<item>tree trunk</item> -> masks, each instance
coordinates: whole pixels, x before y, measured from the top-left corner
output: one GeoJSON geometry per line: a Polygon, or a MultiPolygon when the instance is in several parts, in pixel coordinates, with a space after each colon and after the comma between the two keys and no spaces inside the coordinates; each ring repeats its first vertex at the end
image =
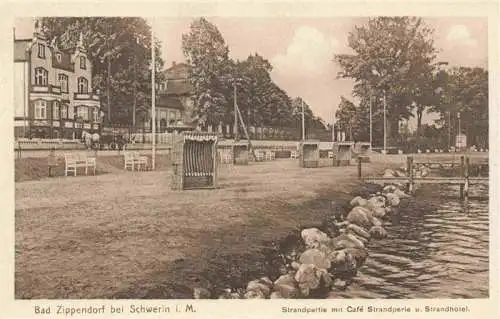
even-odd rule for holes
{"type": "Polygon", "coordinates": [[[417,125],[416,138],[417,144],[420,141],[421,133],[422,118],[423,114],[423,110],[419,109],[417,109],[417,125]]]}
{"type": "Polygon", "coordinates": [[[111,73],[111,60],[109,55],[108,57],[108,63],[107,85],[107,103],[108,119],[108,123],[112,122],[111,121],[111,112],[110,95],[110,91],[111,73]]]}
{"type": "Polygon", "coordinates": [[[132,124],[132,129],[135,134],[136,126],[136,103],[137,105],[136,96],[136,60],[134,55],[134,68],[133,91],[133,105],[132,124]]]}

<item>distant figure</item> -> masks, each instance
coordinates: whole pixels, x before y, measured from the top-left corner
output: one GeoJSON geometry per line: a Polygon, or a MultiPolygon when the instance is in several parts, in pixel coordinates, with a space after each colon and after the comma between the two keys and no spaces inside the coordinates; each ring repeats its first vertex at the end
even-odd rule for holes
{"type": "Polygon", "coordinates": [[[100,137],[98,133],[93,133],[91,137],[92,141],[92,146],[94,149],[98,149],[99,147],[99,143],[100,137]]]}

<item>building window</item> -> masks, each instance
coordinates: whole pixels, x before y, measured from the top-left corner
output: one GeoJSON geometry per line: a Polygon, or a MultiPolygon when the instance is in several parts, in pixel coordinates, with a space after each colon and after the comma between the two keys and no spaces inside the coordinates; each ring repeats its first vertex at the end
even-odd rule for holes
{"type": "Polygon", "coordinates": [[[61,110],[61,119],[67,119],[69,114],[68,113],[68,105],[62,105],[61,110]]]}
{"type": "Polygon", "coordinates": [[[61,62],[62,57],[61,54],[62,53],[56,53],[56,60],[59,62],[61,62]]]}
{"type": "Polygon", "coordinates": [[[98,119],[99,115],[99,109],[96,107],[94,107],[93,110],[93,122],[98,122],[99,118],[98,119]]]}
{"type": "Polygon", "coordinates": [[[35,119],[46,119],[47,102],[43,100],[37,100],[39,101],[35,101],[34,107],[35,115],[35,119]]]}
{"type": "Polygon", "coordinates": [[[41,67],[37,67],[39,68],[35,68],[35,85],[40,86],[48,86],[48,71],[41,67]]]}
{"type": "Polygon", "coordinates": [[[78,93],[88,93],[88,80],[82,77],[79,77],[78,80],[78,93]]]}
{"type": "Polygon", "coordinates": [[[45,59],[45,45],[43,44],[38,44],[38,57],[44,59],[45,59]]]}
{"type": "Polygon", "coordinates": [[[86,58],[83,56],[81,56],[80,59],[80,69],[81,69],[85,70],[86,68],[86,58]]]}
{"type": "Polygon", "coordinates": [[[88,121],[88,116],[89,116],[88,112],[88,108],[85,106],[78,106],[77,109],[77,116],[85,121],[88,121]]]}
{"type": "Polygon", "coordinates": [[[59,102],[55,101],[54,100],[53,107],[52,118],[56,120],[59,120],[60,112],[59,102]]]}
{"type": "Polygon", "coordinates": [[[68,76],[65,74],[59,74],[58,76],[59,84],[60,82],[61,92],[67,93],[68,91],[68,76]]]}

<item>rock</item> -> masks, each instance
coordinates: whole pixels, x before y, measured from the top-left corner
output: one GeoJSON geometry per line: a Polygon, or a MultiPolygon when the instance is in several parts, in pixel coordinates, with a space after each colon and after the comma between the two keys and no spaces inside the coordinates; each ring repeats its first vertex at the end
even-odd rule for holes
{"type": "Polygon", "coordinates": [[[388,177],[386,178],[395,177],[396,175],[394,171],[390,169],[386,169],[384,172],[383,177],[388,177]]]}
{"type": "Polygon", "coordinates": [[[300,267],[300,263],[295,261],[290,264],[291,268],[295,269],[293,270],[298,270],[300,267]]]}
{"type": "Polygon", "coordinates": [[[264,296],[264,298],[268,296],[271,292],[271,290],[273,283],[269,278],[265,277],[263,277],[263,278],[251,281],[247,284],[247,292],[252,291],[260,291],[264,296]]]}
{"type": "Polygon", "coordinates": [[[335,216],[329,215],[322,223],[320,230],[324,232],[328,237],[332,238],[339,235],[339,227],[337,221],[337,217],[335,216]]]}
{"type": "Polygon", "coordinates": [[[302,264],[301,266],[295,275],[295,280],[297,281],[301,294],[305,296],[308,296],[311,290],[317,289],[320,285],[321,279],[318,275],[317,269],[315,265],[309,264],[302,264]]]}
{"type": "Polygon", "coordinates": [[[407,198],[411,197],[411,196],[407,194],[400,189],[396,189],[393,193],[401,199],[402,198],[407,198]]]}
{"type": "Polygon", "coordinates": [[[362,227],[359,226],[355,224],[351,224],[349,225],[348,225],[347,229],[351,231],[356,235],[365,239],[370,239],[370,235],[367,230],[366,230],[362,227]]]}
{"type": "Polygon", "coordinates": [[[226,288],[222,294],[220,295],[218,299],[235,299],[232,296],[233,293],[232,292],[230,288],[226,288]]]}
{"type": "Polygon", "coordinates": [[[327,256],[323,251],[316,249],[309,249],[302,253],[299,260],[301,264],[312,264],[319,268],[325,269],[329,269],[331,265],[329,260],[327,256]]]}
{"type": "Polygon", "coordinates": [[[369,239],[363,237],[355,234],[352,230],[348,230],[346,234],[348,235],[352,235],[352,236],[356,237],[357,241],[358,239],[365,247],[368,244],[369,240],[369,239]]]}
{"type": "Polygon", "coordinates": [[[389,205],[394,207],[399,205],[400,204],[400,200],[398,196],[396,194],[392,193],[387,193],[386,195],[387,201],[389,205]]]}
{"type": "Polygon", "coordinates": [[[262,291],[258,290],[250,290],[246,292],[243,297],[245,299],[266,299],[266,297],[263,293],[262,291]]]}
{"type": "Polygon", "coordinates": [[[347,286],[347,281],[340,279],[339,280],[338,278],[334,280],[333,285],[334,288],[340,290],[344,290],[347,286]]]}
{"type": "Polygon", "coordinates": [[[382,226],[382,222],[376,217],[372,217],[372,219],[371,220],[373,225],[376,226],[382,226]]]}
{"type": "Polygon", "coordinates": [[[307,248],[317,248],[323,244],[324,244],[329,241],[329,239],[328,235],[322,232],[316,228],[308,228],[310,229],[305,229],[301,231],[301,236],[305,243],[307,248]]]}
{"type": "MultiPolygon", "coordinates": [[[[355,248],[359,246],[354,242],[350,240],[346,239],[344,239],[335,243],[335,247],[334,245],[335,250],[341,250],[347,248],[355,248]]],[[[345,233],[344,235],[340,235],[342,236],[346,236],[345,233]]]]}
{"type": "Polygon", "coordinates": [[[193,289],[193,298],[196,299],[210,299],[211,297],[211,292],[207,289],[198,287],[193,289]]]}
{"type": "Polygon", "coordinates": [[[370,219],[372,215],[371,211],[367,208],[359,206],[357,206],[352,209],[347,216],[346,219],[349,223],[358,225],[359,226],[369,229],[371,227],[371,223],[370,219]]]}
{"type": "Polygon", "coordinates": [[[337,293],[339,292],[331,291],[327,294],[326,299],[343,299],[342,296],[341,296],[337,293]]]}
{"type": "Polygon", "coordinates": [[[406,175],[407,174],[403,171],[397,170],[395,172],[395,176],[398,177],[405,177],[406,175]]]}
{"type": "Polygon", "coordinates": [[[339,275],[354,276],[357,271],[357,263],[355,258],[352,254],[348,253],[348,250],[344,249],[345,250],[338,251],[332,267],[333,273],[338,276],[339,275]]]}
{"type": "Polygon", "coordinates": [[[385,205],[385,198],[382,196],[374,196],[368,200],[368,205],[374,208],[380,207],[384,207],[385,205]]]}
{"type": "Polygon", "coordinates": [[[365,206],[368,202],[367,200],[359,196],[358,196],[351,200],[350,205],[354,207],[357,206],[365,206]]]}
{"type": "Polygon", "coordinates": [[[275,291],[271,293],[270,298],[271,299],[282,299],[284,298],[280,293],[279,291],[275,291]]]}
{"type": "Polygon", "coordinates": [[[396,191],[396,186],[392,185],[388,185],[383,188],[383,193],[390,193],[394,192],[395,189],[396,191]]]}
{"type": "Polygon", "coordinates": [[[429,168],[424,166],[421,170],[421,175],[422,177],[426,177],[430,175],[430,170],[429,168]]]}
{"type": "Polygon", "coordinates": [[[243,294],[241,294],[237,292],[234,292],[230,294],[230,298],[228,299],[243,299],[243,294]]]}
{"type": "Polygon", "coordinates": [[[345,253],[350,254],[355,260],[358,268],[365,262],[368,256],[368,253],[366,249],[347,248],[346,250],[345,248],[345,253]]]}
{"type": "Polygon", "coordinates": [[[381,218],[383,218],[386,214],[387,212],[385,208],[381,207],[378,207],[372,210],[372,217],[381,218]]]}
{"type": "Polygon", "coordinates": [[[393,183],[395,184],[393,185],[399,189],[405,189],[405,187],[404,183],[393,183]]]}
{"type": "Polygon", "coordinates": [[[298,289],[298,284],[293,275],[283,275],[285,276],[280,276],[274,283],[273,291],[279,293],[279,295],[283,298],[296,298],[300,297],[301,294],[299,288],[298,289]]]}
{"type": "Polygon", "coordinates": [[[347,233],[346,235],[350,241],[351,241],[355,244],[355,248],[359,248],[361,249],[365,248],[365,247],[364,243],[355,236],[353,234],[347,233]]]}
{"type": "Polygon", "coordinates": [[[369,233],[371,234],[372,238],[378,239],[382,239],[387,237],[387,231],[381,226],[374,226],[370,229],[369,233]]]}

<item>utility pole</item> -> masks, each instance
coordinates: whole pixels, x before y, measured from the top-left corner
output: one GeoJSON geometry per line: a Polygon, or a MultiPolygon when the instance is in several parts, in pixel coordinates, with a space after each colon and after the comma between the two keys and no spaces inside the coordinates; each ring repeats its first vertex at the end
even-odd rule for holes
{"type": "Polygon", "coordinates": [[[387,154],[387,149],[386,151],[387,145],[387,124],[386,111],[387,107],[386,98],[386,93],[384,89],[383,94],[384,112],[384,153],[387,154]]]}
{"type": "Polygon", "coordinates": [[[369,109],[370,119],[369,125],[370,129],[370,152],[372,149],[373,135],[372,112],[372,94],[370,89],[369,101],[369,105],[370,111],[369,109]]]}
{"type": "Polygon", "coordinates": [[[156,115],[155,102],[156,92],[155,69],[155,50],[154,37],[153,22],[151,25],[151,45],[152,67],[152,75],[151,79],[152,89],[152,142],[152,170],[155,170],[155,166],[156,144],[156,115]]]}
{"type": "Polygon", "coordinates": [[[448,150],[450,150],[451,146],[451,111],[449,111],[448,114],[448,150]]]}
{"type": "Polygon", "coordinates": [[[234,81],[233,86],[234,104],[234,138],[235,142],[239,140],[238,133],[238,119],[237,100],[237,91],[236,84],[234,81]]]}
{"type": "Polygon", "coordinates": [[[136,125],[136,103],[137,105],[136,96],[136,57],[134,54],[133,61],[133,74],[134,72],[133,79],[133,110],[132,119],[133,133],[135,133],[136,125]]]}
{"type": "Polygon", "coordinates": [[[302,99],[301,100],[302,116],[302,141],[305,141],[305,124],[304,107],[304,103],[302,99]]]}
{"type": "Polygon", "coordinates": [[[332,126],[332,142],[335,142],[335,133],[334,129],[335,125],[335,110],[333,111],[332,126]]]}

